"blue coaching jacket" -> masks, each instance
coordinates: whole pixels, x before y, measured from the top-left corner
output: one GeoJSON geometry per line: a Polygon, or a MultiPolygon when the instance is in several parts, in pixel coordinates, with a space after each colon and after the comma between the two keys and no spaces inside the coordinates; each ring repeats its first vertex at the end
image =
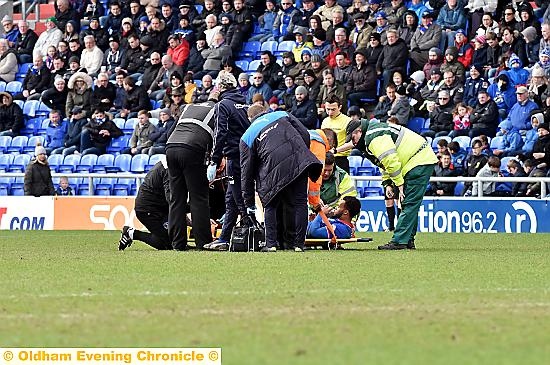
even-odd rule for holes
{"type": "Polygon", "coordinates": [[[243,198],[247,207],[255,205],[254,182],[262,204],[266,206],[280,191],[292,182],[305,171],[308,171],[309,177],[313,180],[317,180],[322,171],[323,165],[309,149],[310,139],[308,131],[298,119],[283,111],[258,115],[240,140],[240,154],[242,173],[241,178],[243,198]]]}

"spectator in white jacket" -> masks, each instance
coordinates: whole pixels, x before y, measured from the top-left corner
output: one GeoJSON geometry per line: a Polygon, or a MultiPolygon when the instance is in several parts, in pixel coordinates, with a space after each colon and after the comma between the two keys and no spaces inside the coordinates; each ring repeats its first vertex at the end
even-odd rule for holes
{"type": "Polygon", "coordinates": [[[103,53],[96,44],[94,36],[89,35],[84,37],[84,43],[85,47],[82,52],[80,60],[80,65],[85,68],[90,76],[94,77],[98,74],[102,64],[103,60],[103,53]]]}
{"type": "MultiPolygon", "coordinates": [[[[480,171],[477,173],[476,177],[498,177],[500,174],[500,168],[501,162],[499,158],[495,156],[491,156],[488,160],[486,165],[482,167],[480,171]]],[[[490,196],[495,192],[496,188],[496,182],[482,182],[482,186],[483,196],[490,196]]],[[[475,180],[472,185],[472,189],[471,196],[476,197],[478,196],[479,183],[475,180]]]]}
{"type": "Polygon", "coordinates": [[[47,51],[48,47],[53,45],[57,48],[59,41],[63,38],[63,33],[57,26],[57,20],[55,17],[51,17],[46,20],[46,30],[41,33],[34,47],[33,51],[33,55],[38,55],[43,57],[47,55],[47,51]]]}
{"type": "Polygon", "coordinates": [[[18,65],[17,58],[13,50],[10,50],[8,41],[5,39],[0,39],[0,81],[9,82],[15,80],[15,76],[18,70],[18,65]]]}

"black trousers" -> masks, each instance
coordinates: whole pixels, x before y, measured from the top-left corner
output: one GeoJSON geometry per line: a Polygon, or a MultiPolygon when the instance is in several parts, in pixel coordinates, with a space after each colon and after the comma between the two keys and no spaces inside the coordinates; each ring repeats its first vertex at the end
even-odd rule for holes
{"type": "Polygon", "coordinates": [[[209,214],[209,189],[206,174],[206,166],[204,162],[204,156],[193,150],[178,146],[169,146],[166,151],[171,193],[168,222],[168,233],[174,250],[187,250],[187,232],[186,213],[190,206],[195,243],[198,248],[202,248],[207,243],[212,242],[209,214]]]}
{"type": "Polygon", "coordinates": [[[231,237],[232,231],[236,224],[239,213],[242,217],[246,216],[246,209],[242,195],[241,182],[241,170],[240,161],[237,159],[227,159],[226,168],[227,169],[228,183],[227,189],[225,195],[225,216],[220,237],[220,239],[229,242],[231,237]]]}
{"type": "Polygon", "coordinates": [[[168,233],[167,225],[168,217],[164,212],[152,211],[146,211],[136,210],[136,216],[141,223],[149,230],[149,232],[145,232],[137,230],[134,231],[134,239],[141,241],[158,250],[172,250],[171,242],[168,233]]]}

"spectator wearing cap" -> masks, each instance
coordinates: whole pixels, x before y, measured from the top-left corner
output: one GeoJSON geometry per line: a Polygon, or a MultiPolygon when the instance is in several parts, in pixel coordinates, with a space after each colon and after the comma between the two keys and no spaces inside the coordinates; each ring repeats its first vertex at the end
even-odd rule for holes
{"type": "Polygon", "coordinates": [[[316,29],[313,34],[313,47],[311,51],[313,55],[318,55],[322,58],[327,58],[330,52],[331,45],[326,39],[326,31],[322,29],[316,29]]]}
{"type": "Polygon", "coordinates": [[[20,32],[17,26],[13,23],[13,19],[8,15],[5,15],[2,19],[3,33],[4,34],[0,37],[7,40],[9,48],[13,48],[15,46],[17,41],[20,34],[20,32]]]}
{"type": "Polygon", "coordinates": [[[374,32],[369,35],[369,44],[367,48],[360,48],[365,51],[366,58],[367,60],[367,64],[375,66],[382,52],[384,47],[381,43],[381,34],[374,32]]]}
{"type": "Polygon", "coordinates": [[[246,99],[247,104],[252,104],[252,99],[255,94],[260,94],[263,96],[264,100],[268,100],[272,97],[273,93],[271,88],[264,80],[264,76],[260,71],[256,71],[253,76],[252,84],[248,91],[246,99]]]}
{"type": "MultiPolygon", "coordinates": [[[[57,21],[59,29],[65,29],[67,22],[72,20],[79,19],[79,15],[77,13],[72,7],[69,2],[69,0],[57,0],[54,5],[56,11],[54,15],[57,21]]],[[[76,29],[77,33],[80,29],[80,23],[78,23],[76,29]]]]}
{"type": "Polygon", "coordinates": [[[387,16],[388,23],[392,26],[397,27],[399,26],[407,9],[402,0],[391,0],[389,6],[385,7],[384,10],[387,16]]]}
{"type": "Polygon", "coordinates": [[[190,49],[187,67],[184,68],[189,72],[193,73],[194,75],[199,72],[202,71],[205,59],[202,55],[202,51],[206,49],[207,47],[206,37],[204,33],[199,33],[197,39],[195,43],[190,49]]]}
{"type": "Polygon", "coordinates": [[[48,163],[46,149],[39,143],[35,148],[35,159],[28,164],[25,171],[24,180],[24,191],[26,196],[33,196],[37,197],[42,196],[53,196],[55,192],[52,180],[50,167],[48,163]]]}
{"type": "Polygon", "coordinates": [[[99,73],[95,82],[95,86],[92,91],[91,98],[91,110],[100,109],[105,111],[109,111],[113,107],[113,103],[116,97],[116,89],[114,85],[109,82],[109,77],[107,73],[99,73]]]}
{"type": "Polygon", "coordinates": [[[108,14],[105,18],[104,22],[103,27],[110,35],[115,34],[120,34],[122,24],[123,16],[121,4],[117,1],[111,1],[109,4],[109,10],[108,14]]]}
{"type": "Polygon", "coordinates": [[[304,81],[303,86],[305,86],[308,91],[308,95],[312,100],[316,100],[317,97],[319,93],[322,80],[322,78],[321,77],[317,77],[317,74],[312,70],[314,69],[309,69],[304,72],[304,76],[303,77],[304,81]]]}
{"type": "Polygon", "coordinates": [[[544,69],[537,64],[531,69],[531,78],[528,89],[529,89],[529,97],[535,102],[542,108],[546,105],[546,101],[548,93],[548,88],[547,79],[544,69]]]}
{"type": "Polygon", "coordinates": [[[133,26],[132,19],[128,17],[127,17],[122,20],[122,23],[120,35],[119,41],[120,39],[120,48],[124,49],[126,51],[130,48],[129,41],[129,37],[132,35],[136,35],[138,34],[136,30],[137,28],[133,26]]]}
{"type": "Polygon", "coordinates": [[[387,21],[387,16],[385,12],[384,11],[380,11],[375,14],[375,17],[376,25],[374,29],[375,32],[380,34],[382,46],[387,44],[387,35],[386,33],[388,29],[390,29],[389,23],[387,21]]]}
{"type": "Polygon", "coordinates": [[[249,76],[247,73],[242,73],[238,76],[237,83],[237,88],[236,88],[239,94],[241,95],[246,99],[249,90],[251,85],[250,83],[249,76]]]}
{"type": "Polygon", "coordinates": [[[387,43],[383,48],[376,65],[376,73],[384,78],[384,84],[387,85],[392,74],[397,71],[405,75],[408,56],[408,48],[404,40],[399,38],[397,29],[389,29],[386,34],[387,38],[387,43]]]}
{"type": "Polygon", "coordinates": [[[458,61],[463,64],[464,68],[467,69],[470,67],[473,57],[474,49],[468,39],[465,30],[459,28],[455,35],[455,40],[454,45],[457,49],[458,53],[458,61]]]}
{"type": "MultiPolygon", "coordinates": [[[[535,168],[531,171],[529,175],[530,177],[537,176],[544,176],[549,171],[550,161],[550,128],[549,124],[545,122],[539,124],[537,129],[538,139],[535,143],[533,149],[533,160],[535,168]]],[[[532,186],[531,186],[530,188],[532,194],[534,190],[532,186]]],[[[533,195],[529,194],[529,190],[528,189],[528,195],[533,195]]],[[[540,189],[540,186],[537,187],[540,189]]]]}
{"type": "Polygon", "coordinates": [[[68,91],[64,77],[57,76],[54,80],[53,87],[48,88],[47,90],[43,92],[40,100],[44,104],[51,109],[59,110],[62,114],[62,118],[66,116],[65,108],[67,99],[68,91]]]}
{"type": "Polygon", "coordinates": [[[188,44],[188,46],[195,43],[196,39],[196,31],[191,24],[190,26],[189,17],[185,15],[179,19],[179,27],[174,30],[173,35],[177,35],[183,44],[184,39],[188,44]]]}
{"type": "Polygon", "coordinates": [[[327,61],[330,67],[332,68],[336,67],[336,62],[335,58],[337,54],[341,53],[345,53],[347,59],[351,59],[355,50],[355,48],[350,40],[348,40],[347,33],[345,28],[337,28],[334,32],[334,36],[335,38],[330,48],[329,53],[327,57],[327,61]]]}
{"type": "Polygon", "coordinates": [[[114,36],[109,37],[109,48],[104,54],[102,65],[105,69],[111,80],[114,80],[116,75],[116,68],[120,66],[124,57],[125,50],[120,47],[120,43],[119,39],[116,35],[112,35],[114,36]]]}
{"type": "Polygon", "coordinates": [[[433,138],[441,136],[446,136],[454,129],[453,117],[452,113],[455,105],[452,101],[452,99],[448,91],[439,90],[438,94],[437,103],[431,104],[428,107],[430,121],[429,130],[422,132],[421,135],[425,137],[429,137],[433,138]]]}
{"type": "Polygon", "coordinates": [[[222,61],[224,57],[232,57],[232,51],[229,45],[225,44],[224,36],[222,32],[217,32],[214,36],[212,44],[209,48],[202,51],[201,54],[205,61],[203,66],[203,70],[199,72],[194,75],[196,78],[200,78],[206,74],[210,74],[213,78],[216,77],[220,70],[222,65],[222,61]]]}
{"type": "Polygon", "coordinates": [[[353,22],[355,25],[351,31],[349,38],[351,42],[356,49],[368,47],[369,43],[369,37],[373,31],[373,27],[369,25],[366,21],[366,16],[364,12],[359,12],[353,16],[353,22]]]}
{"type": "MultiPolygon", "coordinates": [[[[335,79],[334,72],[332,69],[325,69],[322,74],[322,84],[318,95],[316,101],[317,113],[321,118],[325,118],[327,116],[324,109],[324,101],[328,99],[332,95],[336,95],[341,100],[346,100],[346,90],[345,86],[335,79]]],[[[347,109],[347,105],[342,105],[342,112],[346,113],[347,109]]]]}
{"type": "Polygon", "coordinates": [[[302,58],[302,51],[309,50],[310,54],[313,47],[313,43],[309,41],[306,41],[306,33],[305,29],[301,27],[297,27],[294,31],[295,43],[294,47],[291,52],[294,54],[294,58],[297,62],[301,62],[302,58]]]}
{"type": "Polygon", "coordinates": [[[472,65],[470,69],[470,76],[466,80],[464,84],[463,102],[468,106],[473,107],[477,104],[477,96],[480,91],[488,88],[489,84],[484,78],[482,74],[482,69],[475,65],[472,65]]]}
{"type": "MultiPolygon", "coordinates": [[[[433,22],[433,16],[431,12],[425,11],[422,15],[420,24],[413,35],[410,44],[411,71],[422,70],[424,66],[429,60],[429,52],[435,48],[440,49],[438,46],[442,37],[442,29],[440,25],[433,22]]],[[[428,73],[425,77],[429,77],[428,73]]]]}
{"type": "Polygon", "coordinates": [[[311,61],[311,69],[314,73],[317,80],[319,80],[319,87],[322,81],[322,74],[324,70],[329,68],[327,62],[318,55],[313,55],[311,61]]]}
{"type": "MultiPolygon", "coordinates": [[[[197,16],[198,18],[199,14],[193,2],[189,0],[181,0],[181,2],[178,8],[179,12],[178,17],[184,16],[188,16],[191,23],[197,16]]],[[[151,6],[152,4],[148,5],[151,6]]]]}
{"type": "Polygon", "coordinates": [[[429,9],[424,5],[424,1],[422,0],[412,0],[408,7],[408,10],[415,12],[417,19],[419,23],[423,13],[429,9]]]}
{"type": "Polygon", "coordinates": [[[464,8],[458,4],[459,0],[447,0],[447,3],[441,9],[436,21],[441,27],[443,31],[443,35],[440,41],[439,48],[444,49],[449,46],[454,44],[456,31],[460,29],[465,29],[467,20],[464,8]]]}
{"type": "Polygon", "coordinates": [[[538,66],[543,69],[546,76],[546,77],[550,77],[550,47],[542,49],[541,49],[539,53],[539,61],[534,66],[538,66]]]}
{"type": "Polygon", "coordinates": [[[95,38],[91,35],[87,35],[84,39],[85,48],[83,50],[80,59],[81,66],[87,69],[88,73],[93,77],[95,77],[99,71],[101,67],[103,60],[103,53],[95,43],[95,38]]]}
{"type": "Polygon", "coordinates": [[[150,109],[150,102],[146,92],[144,89],[137,85],[136,85],[134,80],[131,76],[127,76],[123,81],[123,85],[126,92],[126,96],[123,102],[123,106],[120,112],[116,117],[127,118],[132,118],[137,116],[137,113],[141,110],[146,110],[150,109]]]}
{"type": "Polygon", "coordinates": [[[278,14],[277,4],[275,0],[265,0],[265,10],[263,14],[258,17],[258,22],[260,29],[260,33],[255,35],[250,38],[250,41],[257,41],[264,42],[272,39],[274,31],[274,22],[278,14]]]}
{"type": "Polygon", "coordinates": [[[426,78],[426,79],[430,79],[432,72],[431,73],[432,70],[437,68],[438,70],[441,68],[444,59],[441,51],[440,49],[436,47],[432,47],[428,52],[428,57],[427,61],[423,67],[423,71],[426,78]]]}
{"type": "Polygon", "coordinates": [[[308,48],[307,48],[302,51],[301,60],[297,65],[291,72],[290,75],[294,76],[295,78],[295,82],[299,84],[303,84],[303,77],[304,73],[307,69],[311,69],[311,58],[312,54],[310,49],[308,48]]]}
{"type": "Polygon", "coordinates": [[[366,54],[364,50],[360,49],[354,53],[355,64],[351,69],[346,86],[346,91],[351,105],[361,105],[361,99],[368,98],[374,98],[376,95],[376,72],[373,66],[366,64],[366,54]]]}
{"type": "Polygon", "coordinates": [[[527,87],[523,86],[520,86],[515,90],[517,101],[512,107],[505,120],[509,120],[514,128],[517,129],[523,136],[530,129],[532,128],[531,123],[530,113],[534,110],[538,108],[536,103],[529,99],[529,93],[527,87]]]}
{"type": "Polygon", "coordinates": [[[273,24],[273,38],[280,42],[286,40],[292,40],[294,37],[294,32],[295,22],[298,18],[299,12],[294,5],[293,0],[281,0],[281,8],[278,12],[273,24]]]}
{"type": "Polygon", "coordinates": [[[307,88],[303,86],[298,86],[295,90],[295,99],[290,113],[300,121],[306,128],[311,129],[316,128],[318,121],[317,117],[315,101],[310,99],[309,97],[307,88]]]}
{"type": "Polygon", "coordinates": [[[367,0],[367,8],[364,12],[367,18],[367,23],[373,27],[376,27],[376,15],[379,11],[383,10],[383,0],[367,0]]]}
{"type": "Polygon", "coordinates": [[[62,39],[63,35],[62,31],[57,27],[57,20],[55,17],[51,17],[45,20],[46,28],[41,34],[36,42],[33,51],[33,55],[45,56],[47,54],[47,50],[49,46],[53,45],[57,48],[58,43],[62,39]]]}
{"type": "MultiPolygon", "coordinates": [[[[96,44],[102,51],[106,51],[109,47],[109,40],[110,38],[108,33],[104,29],[100,27],[99,18],[97,17],[92,17],[90,21],[87,29],[81,31],[79,37],[80,44],[84,44],[84,40],[85,36],[90,35],[94,37],[96,44]]],[[[118,37],[118,34],[114,34],[113,36],[118,37]]]]}
{"type": "Polygon", "coordinates": [[[151,156],[155,154],[164,154],[169,131],[173,128],[175,121],[172,116],[169,108],[165,108],[160,110],[159,115],[159,120],[155,130],[153,130],[149,135],[149,139],[154,143],[151,147],[143,149],[142,153],[143,152],[151,156]]]}
{"type": "Polygon", "coordinates": [[[473,46],[474,50],[473,52],[472,61],[471,65],[474,65],[482,71],[482,74],[484,74],[484,68],[487,63],[487,49],[488,49],[485,35],[477,35],[474,37],[473,46]]]}
{"type": "Polygon", "coordinates": [[[526,85],[528,81],[529,77],[529,71],[525,70],[521,61],[519,57],[515,54],[511,54],[508,60],[508,68],[509,66],[508,74],[511,84],[516,88],[520,85],[526,85]]]}
{"type": "Polygon", "coordinates": [[[200,103],[208,101],[210,97],[210,93],[212,92],[213,88],[213,80],[211,76],[209,75],[205,75],[202,79],[202,84],[201,86],[196,88],[193,94],[192,99],[192,103],[200,103]]]}
{"type": "Polygon", "coordinates": [[[19,34],[15,46],[13,47],[20,63],[28,63],[32,62],[32,53],[35,45],[38,39],[38,35],[31,29],[29,28],[28,23],[24,20],[20,20],[18,23],[19,34]]]}
{"type": "Polygon", "coordinates": [[[339,5],[337,4],[336,0],[325,0],[325,4],[319,7],[314,13],[314,15],[318,15],[321,19],[322,28],[326,31],[331,24],[333,19],[333,9],[337,9],[341,10],[342,14],[344,13],[344,9],[339,5]]]}

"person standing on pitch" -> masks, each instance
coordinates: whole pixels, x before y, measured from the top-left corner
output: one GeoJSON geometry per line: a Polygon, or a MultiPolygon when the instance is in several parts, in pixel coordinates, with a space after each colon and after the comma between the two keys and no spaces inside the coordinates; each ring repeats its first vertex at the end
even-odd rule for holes
{"type": "Polygon", "coordinates": [[[164,161],[159,161],[154,166],[146,175],[135,199],[135,210],[137,219],[147,228],[149,232],[144,232],[128,226],[124,226],[121,233],[121,237],[119,241],[119,250],[123,251],[132,244],[133,240],[139,240],[158,250],[172,250],[172,246],[169,239],[167,226],[168,218],[170,195],[169,179],[166,162],[164,161]]]}
{"type": "Polygon", "coordinates": [[[414,239],[417,230],[418,212],[430,177],[438,160],[429,143],[422,137],[416,133],[400,125],[383,123],[370,123],[365,120],[352,134],[352,140],[356,147],[366,155],[369,160],[384,170],[382,178],[384,187],[393,183],[399,191],[398,206],[401,210],[391,242],[377,247],[380,250],[390,250],[415,249],[414,239]]]}
{"type": "Polygon", "coordinates": [[[209,186],[206,175],[209,162],[214,133],[214,102],[210,101],[203,103],[185,105],[179,119],[168,133],[168,139],[166,145],[166,154],[171,192],[168,222],[168,234],[174,250],[182,251],[187,249],[187,231],[186,214],[189,207],[192,217],[192,224],[196,247],[202,249],[204,245],[212,241],[209,213],[209,186]]]}
{"type": "Polygon", "coordinates": [[[255,211],[255,187],[265,211],[266,246],[261,250],[268,252],[276,251],[279,244],[277,240],[277,208],[280,203],[286,204],[294,215],[293,219],[295,231],[294,240],[290,243],[296,252],[302,252],[304,248],[308,217],[307,194],[308,177],[315,181],[320,176],[323,165],[315,155],[309,150],[310,142],[310,136],[307,129],[298,119],[284,111],[266,113],[266,107],[254,105],[248,109],[248,116],[252,123],[242,137],[240,143],[240,158],[242,166],[242,179],[243,197],[249,214],[253,215],[255,211]]]}
{"type": "Polygon", "coordinates": [[[214,145],[207,173],[208,179],[211,183],[215,178],[217,170],[223,157],[227,158],[226,167],[227,175],[229,179],[225,197],[226,211],[220,237],[210,244],[215,247],[219,245],[228,245],[231,235],[239,214],[243,217],[247,214],[241,191],[241,167],[239,151],[239,143],[240,139],[250,125],[247,115],[248,106],[244,98],[236,88],[237,82],[235,78],[229,71],[221,70],[216,80],[216,86],[219,92],[219,101],[214,108],[215,130],[214,145]]]}

